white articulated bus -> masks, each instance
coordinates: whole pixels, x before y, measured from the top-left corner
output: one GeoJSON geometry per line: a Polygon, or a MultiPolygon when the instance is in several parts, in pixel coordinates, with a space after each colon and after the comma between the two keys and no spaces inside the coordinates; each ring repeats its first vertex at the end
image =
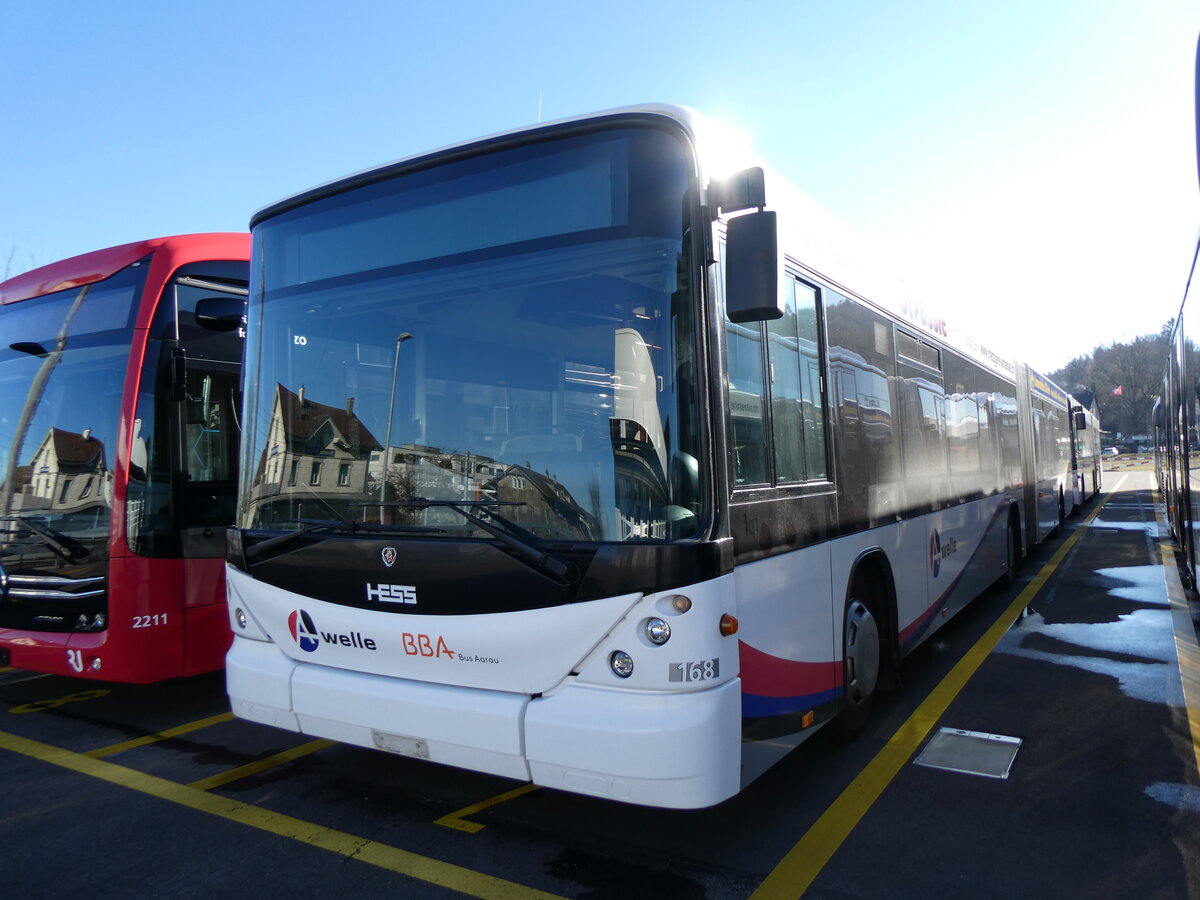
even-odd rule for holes
{"type": "Polygon", "coordinates": [[[1099,493],[1102,482],[1102,468],[1101,437],[1096,410],[1090,394],[1072,398],[1073,473],[1078,505],[1084,503],[1099,493]]]}
{"type": "Polygon", "coordinates": [[[601,113],[473,141],[377,168],[297,195],[255,214],[238,527],[230,531],[228,582],[234,641],[226,665],[234,713],[282,728],[586,794],[660,807],[697,808],[724,801],[824,723],[861,724],[876,688],[890,684],[900,660],[985,587],[1011,575],[1023,553],[1061,518],[1070,476],[1058,388],[980,346],[955,347],[941,334],[889,309],[843,254],[816,205],[748,158],[731,158],[718,130],[688,109],[655,105],[601,113]]]}
{"type": "Polygon", "coordinates": [[[1081,501],[1077,488],[1073,462],[1073,422],[1070,414],[1074,405],[1070,396],[1057,385],[1027,366],[1018,366],[1021,397],[1028,397],[1029,411],[1021,418],[1029,420],[1028,440],[1033,444],[1026,457],[1032,460],[1027,492],[1028,514],[1031,520],[1031,539],[1038,542],[1054,532],[1081,501]]]}

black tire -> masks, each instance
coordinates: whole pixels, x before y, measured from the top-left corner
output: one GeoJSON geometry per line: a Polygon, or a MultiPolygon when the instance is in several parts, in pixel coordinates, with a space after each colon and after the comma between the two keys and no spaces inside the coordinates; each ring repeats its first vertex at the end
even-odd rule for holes
{"type": "Polygon", "coordinates": [[[844,688],[843,707],[837,718],[838,733],[844,738],[853,737],[862,729],[869,717],[873,699],[878,682],[882,659],[880,633],[878,620],[868,603],[853,596],[847,601],[843,626],[843,670],[844,688]]]}

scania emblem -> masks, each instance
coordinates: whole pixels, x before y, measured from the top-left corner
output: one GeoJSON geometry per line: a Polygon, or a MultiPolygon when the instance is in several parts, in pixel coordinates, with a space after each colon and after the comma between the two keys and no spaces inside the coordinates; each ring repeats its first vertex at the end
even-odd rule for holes
{"type": "Polygon", "coordinates": [[[397,550],[393,547],[389,546],[384,548],[381,552],[381,557],[383,562],[388,568],[392,567],[396,560],[397,556],[397,550]]]}

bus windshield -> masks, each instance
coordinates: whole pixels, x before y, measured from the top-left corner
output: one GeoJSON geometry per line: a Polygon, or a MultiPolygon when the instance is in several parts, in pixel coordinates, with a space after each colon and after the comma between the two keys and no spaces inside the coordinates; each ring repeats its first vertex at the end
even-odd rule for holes
{"type": "Polygon", "coordinates": [[[129,359],[131,316],[147,268],[133,265],[106,281],[6,305],[0,312],[0,470],[3,474],[3,533],[26,541],[40,532],[101,543],[107,540],[121,392],[129,359]]]}
{"type": "Polygon", "coordinates": [[[661,540],[692,536],[700,526],[700,429],[695,363],[696,313],[687,223],[691,168],[684,142],[662,129],[624,127],[500,149],[375,180],[267,218],[255,227],[255,263],[266,280],[253,277],[247,366],[259,379],[248,387],[240,523],[245,528],[295,528],[313,520],[435,527],[422,535],[488,537],[461,509],[551,542],[661,540]]]}

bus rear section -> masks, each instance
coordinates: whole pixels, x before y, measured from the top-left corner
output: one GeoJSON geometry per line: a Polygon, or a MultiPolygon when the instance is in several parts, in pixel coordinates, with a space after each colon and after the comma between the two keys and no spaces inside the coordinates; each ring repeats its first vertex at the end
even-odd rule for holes
{"type": "Polygon", "coordinates": [[[7,412],[2,464],[0,562],[5,577],[0,605],[0,663],[31,671],[140,683],[219,669],[230,639],[224,604],[224,530],[233,520],[244,301],[248,274],[248,234],[196,234],[146,240],[85,254],[36,269],[0,284],[0,404],[7,412]]]}

